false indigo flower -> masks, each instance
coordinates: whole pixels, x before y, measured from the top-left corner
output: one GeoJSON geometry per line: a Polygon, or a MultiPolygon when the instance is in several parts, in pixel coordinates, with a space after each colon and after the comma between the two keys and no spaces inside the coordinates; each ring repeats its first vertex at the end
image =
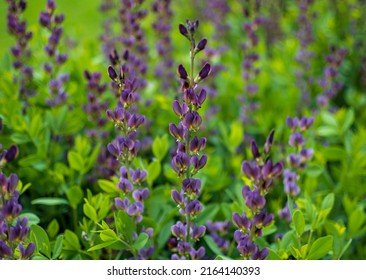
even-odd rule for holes
{"type": "Polygon", "coordinates": [[[10,35],[12,35],[16,40],[15,45],[10,49],[14,59],[13,66],[19,73],[15,78],[14,76],[14,81],[20,84],[19,91],[20,95],[23,99],[25,108],[27,106],[27,98],[35,94],[35,85],[33,81],[33,69],[27,65],[28,61],[32,54],[31,50],[29,48],[29,42],[33,36],[32,32],[27,30],[27,22],[24,20],[22,20],[22,15],[25,11],[27,2],[24,0],[7,0],[8,5],[7,24],[7,29],[10,35]]]}
{"type": "MultiPolygon", "coordinates": [[[[137,154],[141,147],[141,143],[137,138],[138,135],[137,130],[145,121],[145,117],[137,115],[137,102],[136,91],[140,89],[141,84],[137,81],[137,77],[133,76],[130,65],[124,64],[120,61],[115,61],[115,65],[108,67],[108,75],[112,80],[115,88],[120,95],[119,101],[114,111],[108,109],[106,112],[108,119],[113,122],[116,128],[123,134],[118,136],[112,142],[108,144],[107,149],[121,164],[120,173],[120,179],[116,186],[120,192],[120,197],[114,198],[115,206],[119,209],[127,213],[134,220],[135,224],[140,224],[143,218],[144,206],[144,201],[149,197],[149,190],[146,188],[142,188],[142,183],[146,180],[147,172],[138,168],[133,168],[133,162],[137,154]],[[114,68],[119,65],[118,71],[114,68]]],[[[142,249],[138,252],[132,251],[134,258],[140,258],[145,259],[153,254],[154,247],[147,249],[142,249]]],[[[150,236],[153,234],[152,229],[146,229],[150,236]]],[[[114,51],[116,60],[120,59],[117,53],[114,51]]],[[[137,238],[138,234],[136,231],[133,235],[137,238]]],[[[142,227],[141,232],[146,232],[142,227]]]]}
{"type": "Polygon", "coordinates": [[[205,234],[206,229],[205,226],[198,226],[191,221],[201,212],[203,207],[198,200],[200,193],[201,183],[200,179],[191,178],[207,163],[207,156],[198,157],[198,153],[202,151],[206,145],[207,138],[199,138],[193,134],[200,129],[203,120],[198,112],[206,98],[206,93],[204,89],[197,93],[195,91],[198,83],[207,77],[211,70],[210,64],[205,64],[194,79],[194,68],[195,56],[208,44],[206,39],[201,40],[197,45],[195,39],[195,34],[199,25],[199,21],[191,21],[187,20],[186,25],[180,24],[179,31],[190,43],[191,72],[189,74],[183,65],[178,65],[178,75],[182,82],[182,90],[183,92],[182,101],[174,100],[173,105],[173,110],[180,119],[178,126],[172,123],[169,126],[169,132],[178,142],[177,149],[172,159],[172,167],[179,177],[183,178],[181,185],[181,191],[175,190],[172,191],[172,198],[180,209],[180,213],[185,216],[185,223],[183,229],[179,220],[172,228],[172,232],[174,236],[178,237],[177,233],[178,229],[185,230],[185,234],[180,234],[177,246],[179,256],[174,254],[171,258],[177,258],[182,257],[195,259],[204,257],[205,251],[201,249],[195,250],[193,246],[194,242],[205,234]]]}
{"type": "MultiPolygon", "coordinates": [[[[314,118],[312,117],[308,118],[304,117],[300,119],[297,117],[291,118],[287,116],[286,122],[287,126],[291,129],[292,133],[289,139],[289,145],[295,149],[295,153],[292,153],[287,156],[287,161],[290,167],[284,170],[284,191],[288,196],[288,200],[293,200],[300,192],[300,188],[297,183],[300,179],[299,170],[305,169],[307,161],[310,161],[314,153],[313,149],[308,149],[304,148],[305,140],[303,134],[305,132],[309,129],[314,122],[314,118]]],[[[291,221],[291,216],[289,204],[295,207],[294,201],[287,201],[285,208],[281,209],[278,213],[280,217],[287,221],[291,221]]]]}
{"type": "Polygon", "coordinates": [[[242,165],[242,171],[246,177],[250,180],[253,187],[245,186],[242,189],[242,194],[246,205],[249,209],[251,214],[249,216],[244,211],[241,216],[237,213],[233,213],[232,218],[232,222],[238,229],[234,234],[234,238],[237,243],[237,248],[239,252],[244,259],[264,259],[269,254],[267,249],[260,250],[259,246],[255,244],[256,238],[262,235],[262,229],[270,224],[274,218],[274,214],[267,214],[265,207],[266,205],[266,201],[265,197],[269,191],[273,186],[274,180],[278,178],[282,175],[283,166],[282,162],[273,163],[268,157],[273,141],[274,131],[271,131],[264,146],[263,155],[260,154],[257,144],[253,141],[251,144],[251,150],[255,161],[252,162],[244,161],[242,165]]]}
{"type": "Polygon", "coordinates": [[[324,108],[328,106],[329,102],[337,93],[341,89],[342,85],[336,81],[337,76],[340,68],[348,52],[346,49],[341,48],[337,50],[333,46],[330,53],[326,58],[327,65],[324,70],[323,78],[319,80],[319,85],[321,86],[323,94],[317,97],[317,102],[319,107],[324,108]]]}
{"type": "Polygon", "coordinates": [[[171,7],[171,0],[155,0],[152,6],[152,9],[156,17],[155,21],[153,22],[152,26],[157,34],[159,39],[156,44],[157,53],[159,58],[159,61],[155,68],[155,75],[161,82],[161,88],[165,91],[173,88],[176,82],[174,74],[172,70],[174,63],[172,56],[173,47],[172,45],[170,33],[171,29],[171,22],[173,15],[171,7]]]}
{"type": "MultiPolygon", "coordinates": [[[[8,178],[2,171],[3,167],[18,155],[18,148],[15,146],[11,146],[10,150],[3,150],[0,155],[0,259],[13,259],[18,258],[15,253],[16,249],[18,248],[20,252],[20,259],[30,259],[35,249],[34,243],[28,243],[27,241],[29,229],[27,218],[18,218],[22,208],[19,202],[19,192],[16,188],[18,184],[18,178],[16,174],[11,174],[8,178]],[[23,247],[27,244],[27,248],[23,247]]],[[[2,121],[0,118],[0,132],[2,127],[2,121]]]]}

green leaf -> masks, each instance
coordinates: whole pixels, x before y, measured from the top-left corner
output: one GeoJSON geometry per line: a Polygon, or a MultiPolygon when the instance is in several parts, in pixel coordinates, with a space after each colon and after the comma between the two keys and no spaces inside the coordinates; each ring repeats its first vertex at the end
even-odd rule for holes
{"type": "Polygon", "coordinates": [[[64,233],[64,249],[66,250],[75,251],[79,251],[80,249],[80,245],[79,240],[76,234],[73,232],[67,229],[66,229],[64,233]]]}
{"type": "Polygon", "coordinates": [[[159,175],[161,171],[161,165],[159,161],[154,161],[150,163],[147,169],[147,174],[148,172],[147,178],[148,184],[151,185],[159,175]]]}
{"type": "Polygon", "coordinates": [[[338,129],[334,127],[328,126],[322,126],[318,128],[316,132],[318,136],[325,137],[331,137],[338,136],[338,129]]]}
{"type": "Polygon", "coordinates": [[[133,219],[126,213],[120,210],[115,214],[115,221],[118,235],[120,236],[120,235],[124,236],[124,237],[129,244],[131,244],[133,239],[133,235],[135,231],[135,224],[133,219]]]}
{"type": "Polygon", "coordinates": [[[282,259],[274,250],[270,249],[269,248],[268,255],[267,259],[270,260],[282,260],[282,259]]]}
{"type": "Polygon", "coordinates": [[[149,237],[146,233],[142,232],[144,233],[141,233],[135,241],[133,245],[133,247],[137,250],[139,250],[143,248],[146,244],[149,238],[149,237]]]}
{"type": "Polygon", "coordinates": [[[350,109],[348,110],[347,110],[344,121],[342,125],[342,132],[344,132],[349,129],[353,122],[354,122],[355,116],[354,110],[350,109]]]}
{"type": "Polygon", "coordinates": [[[349,232],[351,237],[356,237],[360,229],[364,223],[366,218],[363,209],[360,207],[358,207],[358,208],[352,211],[349,217],[348,226],[349,232]]]}
{"type": "Polygon", "coordinates": [[[97,250],[108,247],[109,246],[119,241],[115,240],[114,241],[110,241],[98,244],[92,247],[87,250],[88,252],[97,250]]]}
{"type": "Polygon", "coordinates": [[[207,235],[205,235],[204,238],[205,241],[208,246],[214,254],[218,255],[222,255],[222,252],[215,242],[213,240],[211,236],[207,235]]]}
{"type": "Polygon", "coordinates": [[[96,162],[100,152],[101,144],[102,143],[98,143],[94,148],[93,151],[90,155],[87,161],[87,163],[85,169],[84,168],[83,173],[87,173],[88,171],[92,169],[96,162]]]}
{"type": "Polygon", "coordinates": [[[298,236],[301,236],[303,234],[305,227],[305,221],[303,213],[299,210],[296,210],[293,215],[292,220],[293,218],[293,224],[297,233],[298,236]]]}
{"type": "Polygon", "coordinates": [[[347,155],[346,150],[345,152],[344,148],[337,146],[331,146],[333,147],[328,147],[324,148],[323,153],[322,153],[325,158],[330,161],[336,161],[345,159],[347,155]]]}
{"type": "Polygon", "coordinates": [[[85,199],[86,202],[83,207],[84,214],[89,218],[96,223],[98,223],[98,218],[95,208],[89,204],[89,202],[85,199]]]}
{"type": "Polygon", "coordinates": [[[10,138],[11,138],[12,142],[14,142],[16,144],[25,144],[31,141],[30,136],[29,138],[28,134],[22,133],[13,133],[10,138]]]}
{"type": "Polygon", "coordinates": [[[60,198],[44,197],[46,198],[38,198],[32,201],[31,203],[34,205],[43,205],[50,206],[65,205],[69,205],[69,203],[66,199],[60,198]]]}
{"type": "Polygon", "coordinates": [[[59,231],[59,225],[56,219],[53,219],[49,224],[47,227],[46,231],[47,231],[49,237],[52,239],[56,236],[59,231]]]}
{"type": "Polygon", "coordinates": [[[69,164],[72,169],[80,172],[83,171],[84,167],[84,161],[82,156],[74,151],[69,151],[67,156],[69,164]]]}
{"type": "Polygon", "coordinates": [[[315,240],[310,249],[309,253],[306,258],[306,259],[311,260],[318,260],[327,255],[330,250],[332,250],[333,244],[333,236],[329,235],[327,236],[321,237],[316,240],[315,240]]]}
{"type": "Polygon", "coordinates": [[[31,231],[30,236],[32,242],[34,242],[38,251],[39,252],[43,254],[50,259],[51,257],[51,248],[48,236],[46,232],[43,228],[35,224],[30,227],[31,231]]]}
{"type": "Polygon", "coordinates": [[[166,134],[162,137],[156,137],[153,142],[152,147],[152,151],[155,157],[160,161],[164,158],[169,148],[169,144],[168,135],[166,134]]]}
{"type": "Polygon", "coordinates": [[[220,209],[220,204],[212,204],[205,206],[203,210],[197,218],[196,223],[199,224],[204,224],[209,220],[214,220],[214,218],[220,209]]]}
{"type": "Polygon", "coordinates": [[[306,174],[311,177],[317,177],[321,175],[324,171],[324,167],[320,165],[314,163],[310,163],[305,170],[306,174]]]}
{"type": "Polygon", "coordinates": [[[99,179],[101,180],[98,180],[98,184],[101,189],[105,192],[109,194],[118,192],[116,185],[112,182],[108,180],[103,179],[99,179]]]}
{"type": "Polygon", "coordinates": [[[327,209],[331,210],[333,207],[335,198],[334,193],[331,193],[329,194],[323,199],[321,207],[322,210],[329,210],[327,209]]]}
{"type": "Polygon", "coordinates": [[[106,242],[110,241],[114,241],[118,240],[118,238],[115,232],[111,229],[108,229],[104,230],[100,233],[100,237],[102,241],[106,242]]]}
{"type": "Polygon", "coordinates": [[[52,258],[53,260],[57,259],[60,255],[62,251],[63,242],[64,238],[63,235],[59,235],[61,236],[58,236],[55,242],[52,252],[52,258]]]}
{"type": "Polygon", "coordinates": [[[327,126],[331,126],[337,128],[338,126],[338,122],[334,115],[326,111],[325,111],[321,113],[321,117],[323,121],[327,126]]]}
{"type": "Polygon", "coordinates": [[[281,248],[286,251],[289,250],[290,246],[297,243],[297,238],[295,232],[293,230],[286,233],[281,240],[280,247],[281,248]]]}
{"type": "Polygon", "coordinates": [[[83,192],[79,186],[73,186],[67,190],[66,195],[72,208],[76,209],[78,204],[82,201],[83,196],[83,192]]]}

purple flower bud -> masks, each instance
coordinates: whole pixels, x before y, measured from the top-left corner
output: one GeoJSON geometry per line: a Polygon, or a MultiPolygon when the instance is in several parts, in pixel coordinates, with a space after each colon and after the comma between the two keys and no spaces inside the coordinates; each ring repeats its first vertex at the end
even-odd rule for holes
{"type": "Polygon", "coordinates": [[[293,132],[295,133],[291,134],[289,141],[289,145],[293,147],[300,147],[304,145],[305,141],[302,135],[303,134],[301,134],[297,132],[293,132]]]}
{"type": "Polygon", "coordinates": [[[194,225],[192,229],[191,227],[192,232],[191,234],[192,238],[196,241],[203,237],[204,236],[206,231],[206,227],[204,226],[200,226],[194,225]]]}
{"type": "Polygon", "coordinates": [[[183,65],[181,63],[178,67],[178,75],[181,79],[186,80],[187,80],[188,76],[187,72],[183,65]]]}
{"type": "Polygon", "coordinates": [[[191,141],[189,147],[190,145],[190,151],[192,154],[196,154],[198,153],[205,148],[207,140],[205,137],[204,139],[204,137],[198,140],[198,138],[196,135],[191,141]]]}
{"type": "Polygon", "coordinates": [[[188,36],[188,31],[186,27],[182,24],[179,24],[179,30],[182,35],[186,37],[188,36]]]}
{"type": "Polygon", "coordinates": [[[308,118],[304,117],[300,120],[300,128],[303,132],[304,131],[310,128],[310,127],[314,122],[314,118],[312,117],[308,118]]]}
{"type": "Polygon", "coordinates": [[[201,246],[196,252],[196,250],[192,248],[190,252],[191,259],[193,260],[197,260],[202,259],[205,255],[205,248],[201,246]]]}
{"type": "Polygon", "coordinates": [[[51,14],[50,14],[47,12],[42,12],[40,13],[39,22],[40,24],[45,27],[49,27],[51,23],[51,14]]]}
{"type": "Polygon", "coordinates": [[[35,244],[33,243],[29,243],[26,249],[24,248],[23,244],[19,244],[19,246],[18,247],[21,254],[21,258],[24,259],[29,259],[31,257],[35,250],[35,244]]]}
{"type": "Polygon", "coordinates": [[[125,193],[129,193],[132,192],[133,188],[133,187],[132,183],[128,180],[124,178],[122,178],[117,184],[117,186],[121,191],[125,193]]]}
{"type": "Polygon", "coordinates": [[[181,257],[176,254],[173,254],[171,258],[171,260],[186,260],[186,257],[182,256],[181,257]]]}
{"type": "Polygon", "coordinates": [[[260,154],[258,148],[258,147],[255,141],[253,140],[251,143],[251,151],[254,158],[254,159],[259,160],[260,158],[260,154]]]}
{"type": "Polygon", "coordinates": [[[289,163],[292,168],[297,168],[299,167],[301,162],[301,158],[298,155],[294,154],[290,154],[287,158],[287,162],[289,163]]]}
{"type": "Polygon", "coordinates": [[[172,136],[179,141],[183,143],[185,141],[184,137],[185,139],[186,132],[183,126],[179,125],[178,127],[173,123],[172,122],[169,126],[169,131],[172,136]]]}
{"type": "Polygon", "coordinates": [[[108,69],[108,74],[111,79],[116,82],[118,81],[117,78],[118,77],[116,72],[114,68],[111,66],[109,66],[108,69]]]}
{"type": "Polygon", "coordinates": [[[205,166],[207,162],[207,157],[208,156],[204,155],[199,159],[197,155],[193,155],[191,159],[191,164],[193,165],[194,169],[192,172],[195,173],[197,172],[205,166]]]}
{"type": "Polygon", "coordinates": [[[211,65],[208,63],[206,63],[200,71],[198,75],[198,78],[196,82],[198,82],[206,78],[209,74],[211,70],[211,65]]]}
{"type": "Polygon", "coordinates": [[[131,179],[134,184],[139,184],[145,180],[147,175],[147,172],[144,170],[141,171],[139,168],[135,170],[136,171],[130,170],[131,175],[131,179]]]}
{"type": "Polygon", "coordinates": [[[264,152],[267,156],[270,153],[271,147],[273,143],[274,135],[274,131],[275,133],[274,128],[270,133],[266,140],[264,147],[264,152]]]}
{"type": "Polygon", "coordinates": [[[185,225],[181,222],[179,220],[176,224],[171,227],[171,231],[173,235],[173,236],[177,237],[178,240],[184,240],[187,235],[187,229],[185,225]]]}
{"type": "Polygon", "coordinates": [[[129,203],[128,197],[127,199],[126,197],[123,201],[121,198],[117,197],[117,199],[116,197],[114,201],[116,206],[116,207],[122,210],[126,211],[127,207],[128,209],[129,203]]]}
{"type": "Polygon", "coordinates": [[[182,185],[182,189],[186,194],[191,195],[193,194],[197,196],[199,195],[201,186],[201,182],[200,179],[187,178],[183,180],[182,185]]]}
{"type": "Polygon", "coordinates": [[[260,178],[260,169],[256,163],[253,163],[253,167],[249,162],[246,161],[243,161],[242,167],[242,171],[246,177],[252,180],[259,180],[260,178]]]}
{"type": "Polygon", "coordinates": [[[193,103],[197,109],[201,108],[202,105],[206,99],[207,95],[206,90],[204,89],[202,89],[198,95],[196,97],[193,103]]]}
{"type": "Polygon", "coordinates": [[[235,226],[238,227],[241,231],[246,232],[244,231],[249,231],[251,227],[251,221],[246,217],[246,213],[244,212],[243,212],[241,217],[238,213],[233,213],[232,216],[232,221],[235,226]]]}
{"type": "Polygon", "coordinates": [[[55,15],[54,20],[56,24],[61,24],[63,22],[65,17],[64,14],[59,14],[61,15],[55,15]]]}
{"type": "Polygon", "coordinates": [[[136,201],[143,202],[143,200],[146,200],[149,195],[149,190],[146,188],[142,189],[138,189],[133,192],[133,197],[135,200],[136,201]]]}
{"type": "Polygon", "coordinates": [[[142,212],[143,214],[144,209],[144,205],[140,202],[136,202],[132,204],[128,207],[127,212],[129,216],[140,216],[142,212]]]}
{"type": "Polygon", "coordinates": [[[248,186],[244,186],[242,191],[243,195],[243,196],[245,199],[247,207],[253,211],[253,212],[257,212],[258,210],[263,209],[266,203],[266,201],[264,197],[259,193],[258,189],[254,189],[253,191],[249,190],[248,186]]]}
{"type": "Polygon", "coordinates": [[[255,260],[263,260],[267,257],[269,252],[268,249],[269,248],[265,248],[260,251],[261,250],[258,250],[253,254],[252,259],[255,260]]]}
{"type": "Polygon", "coordinates": [[[199,21],[198,20],[192,21],[191,21],[187,19],[186,21],[186,25],[189,32],[193,35],[196,31],[197,30],[199,25],[199,21]]]}
{"type": "Polygon", "coordinates": [[[197,216],[202,210],[203,207],[202,207],[201,203],[197,200],[192,200],[187,206],[186,211],[193,217],[197,216]]]}
{"type": "Polygon", "coordinates": [[[260,213],[256,214],[253,219],[253,224],[254,224],[256,228],[260,229],[269,225],[274,219],[274,215],[272,214],[266,214],[266,210],[264,208],[260,213]]]}
{"type": "Polygon", "coordinates": [[[173,169],[177,172],[179,176],[185,172],[189,168],[190,164],[190,159],[188,155],[184,153],[180,152],[172,158],[172,165],[173,169]]]}
{"type": "Polygon", "coordinates": [[[10,162],[14,160],[18,155],[19,154],[19,150],[17,146],[16,145],[12,145],[7,151],[6,156],[5,154],[5,158],[6,162],[10,162]]]}
{"type": "Polygon", "coordinates": [[[185,255],[189,254],[192,248],[190,244],[188,242],[180,241],[179,243],[178,241],[177,249],[179,254],[181,255],[185,255]]]}
{"type": "Polygon", "coordinates": [[[179,103],[177,100],[176,100],[174,100],[173,103],[172,108],[173,106],[173,110],[177,116],[179,116],[181,119],[188,113],[189,109],[186,103],[184,102],[183,102],[181,107],[179,103]]]}
{"type": "Polygon", "coordinates": [[[0,240],[0,257],[1,259],[5,259],[12,256],[13,254],[13,253],[10,247],[2,240],[0,240]]]}
{"type": "Polygon", "coordinates": [[[184,200],[185,200],[184,196],[184,192],[182,190],[180,194],[177,190],[172,190],[172,198],[179,207],[184,207],[184,200]]]}
{"type": "Polygon", "coordinates": [[[195,51],[197,53],[201,51],[206,47],[207,43],[207,39],[205,38],[201,40],[197,45],[195,51]]]}
{"type": "Polygon", "coordinates": [[[200,115],[195,111],[191,112],[188,112],[184,118],[182,122],[183,126],[188,129],[193,131],[197,131],[199,128],[202,122],[202,119],[200,115]]]}
{"type": "Polygon", "coordinates": [[[311,158],[312,158],[314,154],[314,150],[312,149],[307,149],[303,148],[300,152],[301,161],[304,162],[311,160],[311,158]]]}
{"type": "Polygon", "coordinates": [[[291,195],[289,196],[293,197],[297,196],[300,192],[300,190],[298,186],[293,182],[287,182],[289,183],[285,183],[284,188],[285,193],[291,195]]]}

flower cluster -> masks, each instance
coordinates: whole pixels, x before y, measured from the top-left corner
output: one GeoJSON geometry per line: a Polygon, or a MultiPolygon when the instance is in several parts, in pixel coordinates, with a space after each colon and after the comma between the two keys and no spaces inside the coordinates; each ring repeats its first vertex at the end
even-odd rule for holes
{"type": "MultiPolygon", "coordinates": [[[[304,147],[305,141],[303,134],[305,132],[310,128],[314,121],[313,117],[308,118],[304,117],[300,119],[296,117],[292,118],[288,117],[286,121],[288,127],[291,129],[292,133],[289,139],[289,145],[294,148],[295,152],[288,155],[287,160],[288,166],[290,167],[284,170],[284,190],[287,195],[292,199],[299,195],[300,189],[297,183],[300,177],[299,175],[299,171],[305,169],[307,162],[310,161],[314,153],[313,149],[308,149],[304,147]]],[[[279,211],[279,215],[286,221],[291,221],[291,216],[289,207],[289,203],[293,203],[294,208],[297,208],[296,204],[288,201],[288,202],[285,208],[279,211]]]]}
{"type": "Polygon", "coordinates": [[[157,65],[155,69],[155,76],[161,80],[161,86],[163,90],[171,89],[175,87],[175,76],[172,70],[174,63],[172,56],[172,52],[173,48],[172,46],[170,34],[171,28],[171,23],[173,15],[171,8],[171,0],[166,0],[162,1],[158,0],[153,3],[152,11],[153,10],[157,17],[152,26],[157,33],[159,39],[156,44],[156,48],[159,59],[159,63],[157,65]]]}
{"type": "Polygon", "coordinates": [[[69,79],[69,75],[67,74],[60,75],[56,78],[57,70],[53,67],[58,67],[62,65],[66,62],[68,57],[66,54],[60,53],[59,48],[61,37],[63,33],[63,29],[61,26],[64,20],[64,14],[55,14],[56,8],[56,4],[54,0],[47,0],[46,11],[41,11],[39,18],[39,22],[41,26],[48,30],[50,33],[47,44],[44,49],[47,55],[52,61],[49,63],[44,63],[43,66],[44,70],[51,79],[49,82],[49,89],[51,94],[51,98],[47,99],[46,103],[50,106],[56,106],[64,103],[68,96],[68,95],[65,91],[65,85],[69,79]]]}
{"type": "Polygon", "coordinates": [[[323,94],[317,97],[317,102],[320,107],[326,107],[329,103],[330,99],[332,99],[342,87],[342,85],[336,81],[337,76],[339,72],[339,69],[346,56],[348,52],[347,49],[341,48],[336,50],[333,46],[330,53],[326,58],[327,65],[324,69],[323,78],[319,80],[319,83],[322,88],[323,94]]]}
{"type": "Polygon", "coordinates": [[[251,182],[252,188],[246,185],[242,189],[242,194],[249,212],[242,212],[242,214],[237,213],[233,213],[232,218],[233,224],[239,229],[234,232],[234,238],[237,243],[237,248],[239,252],[244,259],[265,259],[268,254],[268,249],[263,247],[262,251],[255,243],[256,238],[262,236],[262,232],[263,228],[271,224],[274,218],[274,214],[268,214],[265,208],[266,204],[265,196],[273,186],[275,179],[281,176],[283,168],[283,162],[274,163],[269,159],[269,155],[273,141],[274,131],[272,131],[266,140],[263,151],[263,155],[260,154],[258,147],[255,141],[251,141],[251,149],[254,161],[249,162],[245,160],[242,165],[242,171],[247,179],[251,182]]]}
{"type": "Polygon", "coordinates": [[[7,28],[9,33],[16,38],[16,43],[11,49],[12,54],[14,59],[13,66],[15,69],[19,70],[20,76],[14,79],[19,82],[20,86],[20,94],[23,98],[29,96],[34,95],[34,86],[32,85],[33,77],[33,69],[27,65],[27,61],[31,56],[31,51],[29,48],[29,42],[33,36],[32,32],[27,30],[27,25],[26,21],[22,20],[21,17],[27,6],[27,2],[24,0],[7,0],[8,4],[7,24],[7,28]]]}
{"type": "Polygon", "coordinates": [[[196,85],[210,74],[211,67],[208,63],[203,66],[196,77],[194,75],[194,63],[196,54],[203,50],[207,43],[207,39],[202,39],[196,45],[195,34],[199,25],[199,21],[191,21],[187,20],[186,25],[180,24],[179,29],[180,33],[190,42],[190,73],[187,72],[183,65],[178,65],[178,74],[182,82],[182,90],[183,92],[182,101],[173,100],[173,110],[180,119],[180,123],[177,125],[172,122],[169,126],[169,132],[176,140],[178,144],[176,152],[172,159],[172,167],[179,177],[183,178],[180,190],[172,190],[172,196],[173,200],[178,206],[182,215],[186,217],[185,222],[178,221],[171,229],[174,236],[178,239],[177,248],[178,255],[174,254],[172,259],[199,259],[205,256],[205,249],[202,247],[197,250],[194,249],[193,243],[204,236],[206,230],[205,226],[201,226],[194,224],[192,220],[202,211],[202,206],[198,199],[201,187],[201,179],[192,178],[198,171],[204,167],[207,161],[206,155],[199,156],[200,152],[205,148],[207,140],[205,137],[199,138],[195,134],[199,130],[202,123],[202,119],[198,112],[206,98],[206,92],[203,88],[198,94],[196,91],[196,85]]]}
{"type": "MultiPolygon", "coordinates": [[[[2,171],[3,167],[8,163],[14,160],[18,154],[18,147],[14,145],[7,150],[3,150],[0,154],[0,259],[30,259],[35,249],[35,245],[32,243],[27,243],[28,233],[29,233],[28,218],[19,218],[22,207],[18,201],[19,195],[19,191],[16,189],[18,184],[18,179],[17,175],[13,173],[8,178],[2,171]]],[[[0,118],[0,132],[2,129],[2,121],[0,118]]],[[[0,143],[0,150],[2,147],[0,143]]]]}
{"type": "Polygon", "coordinates": [[[138,87],[142,88],[146,86],[146,82],[143,78],[147,71],[147,57],[148,47],[146,41],[144,32],[140,24],[141,20],[147,16],[147,10],[140,9],[144,1],[145,0],[121,0],[119,10],[119,19],[122,29],[120,34],[122,34],[120,41],[122,42],[124,49],[128,51],[129,68],[130,74],[136,77],[136,82],[139,83],[138,87]]]}
{"type": "Polygon", "coordinates": [[[249,9],[244,9],[244,13],[247,19],[243,27],[246,34],[247,40],[242,46],[244,54],[244,58],[242,64],[243,71],[242,75],[245,82],[245,86],[244,90],[245,94],[240,96],[240,100],[242,104],[240,114],[241,119],[244,123],[248,123],[249,119],[250,112],[252,112],[258,108],[258,103],[254,102],[253,98],[258,91],[258,86],[255,81],[260,72],[260,68],[256,66],[260,58],[257,50],[256,49],[259,43],[258,29],[265,23],[266,19],[261,16],[256,16],[251,21],[249,9]]]}
{"type": "Polygon", "coordinates": [[[297,84],[301,91],[301,95],[302,101],[307,105],[310,101],[310,85],[313,83],[311,74],[309,76],[310,70],[310,61],[313,56],[313,54],[309,49],[310,44],[312,43],[314,39],[312,24],[312,20],[315,18],[315,14],[311,13],[311,6],[315,0],[297,0],[299,10],[298,21],[298,26],[299,24],[297,35],[300,45],[299,51],[297,52],[296,59],[300,65],[301,68],[296,72],[297,80],[297,84]]]}
{"type": "MultiPolygon", "coordinates": [[[[136,224],[140,223],[143,219],[144,205],[144,200],[148,199],[149,193],[148,188],[143,188],[142,183],[146,180],[147,172],[138,168],[134,170],[132,163],[141,147],[141,143],[138,139],[138,129],[145,121],[145,117],[134,112],[130,111],[132,105],[136,105],[136,96],[139,84],[136,77],[132,76],[132,81],[129,75],[130,71],[129,65],[118,62],[122,66],[118,69],[118,75],[116,70],[113,66],[109,66],[108,71],[109,76],[115,84],[120,93],[120,98],[117,107],[113,110],[107,109],[107,117],[120,130],[121,134],[111,143],[107,146],[108,150],[122,165],[120,169],[120,179],[117,185],[121,195],[114,200],[116,208],[126,212],[129,216],[133,218],[136,224]]],[[[142,250],[138,253],[140,258],[146,258],[152,254],[153,249],[151,247],[148,251],[142,250]]],[[[150,228],[143,231],[149,234],[150,238],[154,231],[150,228]]],[[[117,51],[113,53],[117,56],[117,51]]],[[[135,234],[136,239],[138,234],[135,234]]],[[[137,258],[136,254],[134,257],[137,258]]]]}

